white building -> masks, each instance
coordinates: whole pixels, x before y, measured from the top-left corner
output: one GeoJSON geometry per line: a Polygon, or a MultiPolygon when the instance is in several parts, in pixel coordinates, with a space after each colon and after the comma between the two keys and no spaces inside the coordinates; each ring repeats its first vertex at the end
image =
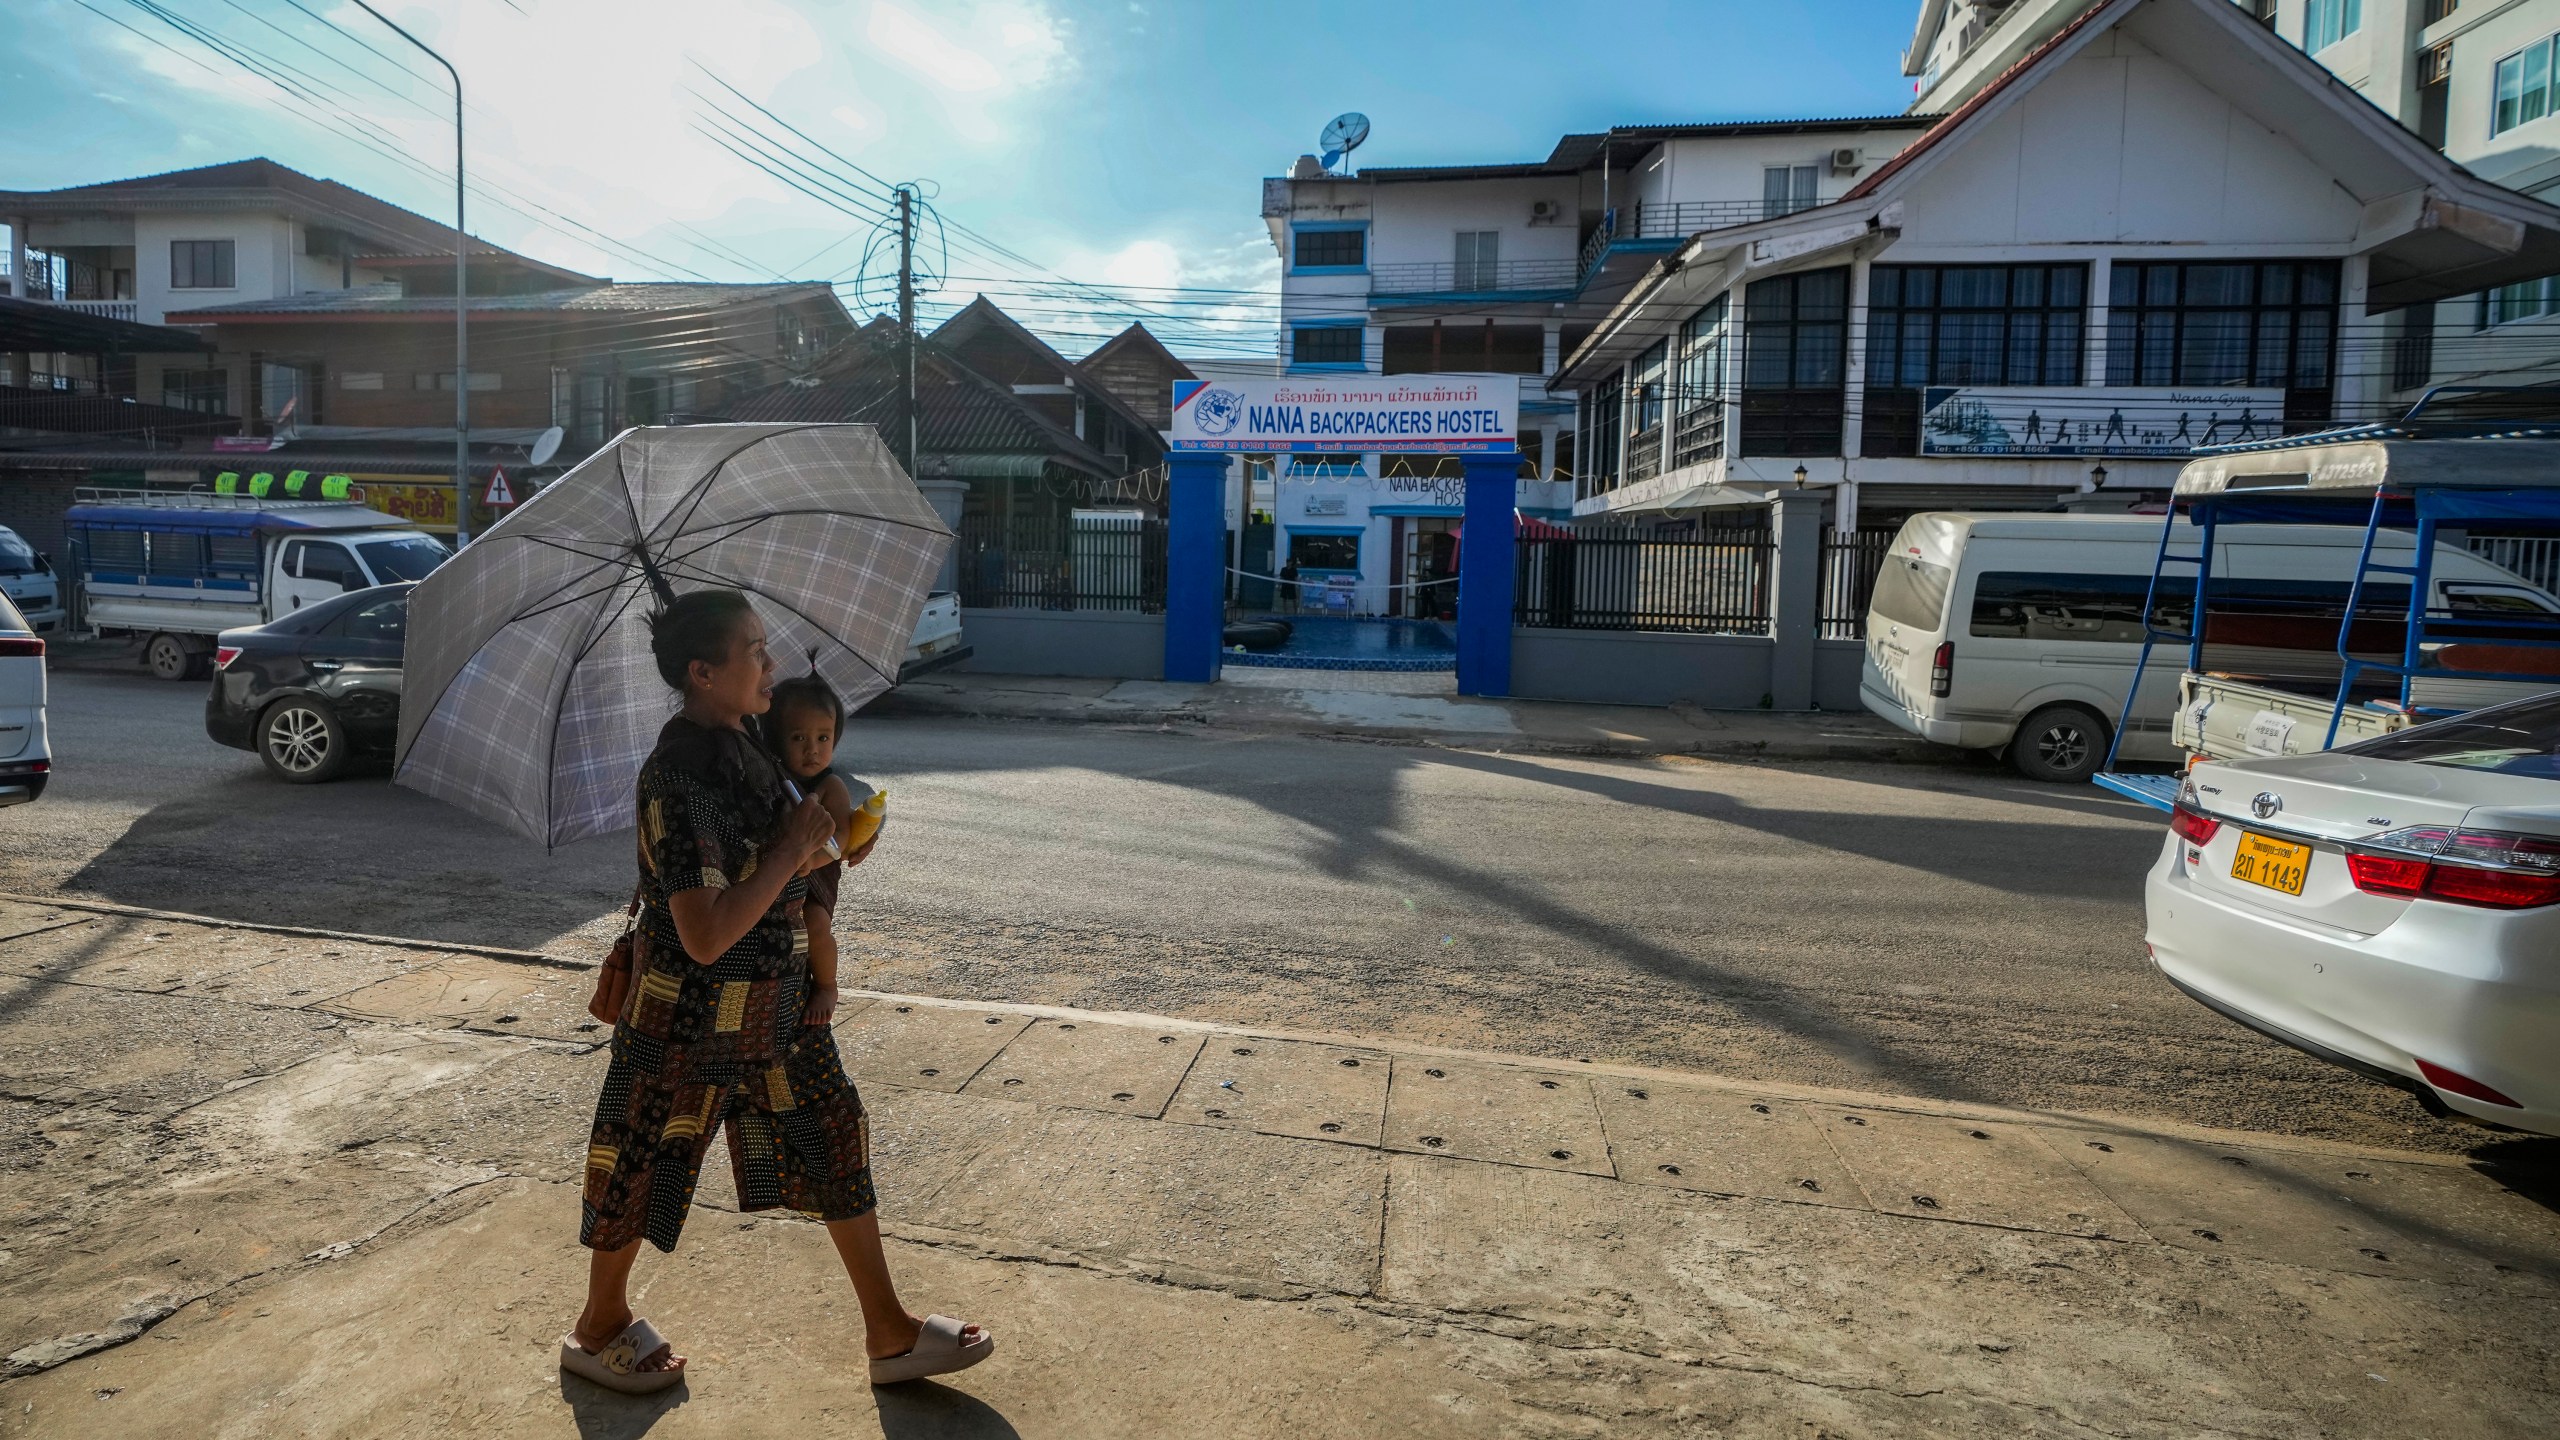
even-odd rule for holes
{"type": "Polygon", "coordinates": [[[2389,414],[2388,378],[2356,342],[2382,315],[2560,268],[2560,211],[2463,171],[2228,0],[2102,0],[2008,61],[1979,59],[2001,31],[1941,63],[1935,96],[1963,95],[1955,110],[1836,199],[1779,219],[1691,236],[1623,299],[1548,383],[1580,397],[1587,465],[1576,516],[1646,521],[1753,502],[1800,482],[1832,491],[1835,525],[1882,524],[1918,508],[2044,507],[2099,484],[2113,491],[2164,490],[2190,446],[2389,414]],[[1994,65],[1996,78],[1963,93],[1948,71],[1994,65]]]}
{"type": "MultiPolygon", "coordinates": [[[[1563,137],[1545,160],[1511,164],[1368,168],[1353,176],[1329,173],[1305,156],[1289,177],[1265,180],[1263,213],[1283,263],[1280,361],[1289,372],[1486,373],[1519,376],[1523,457],[1517,508],[1530,519],[1566,519],[1584,463],[1576,449],[1572,399],[1550,393],[1545,380],[1648,268],[1699,232],[1750,225],[1836,200],[1865,173],[1926,129],[1931,116],[1632,127],[1563,137]]],[[[1308,580],[1348,576],[1364,613],[1439,614],[1452,598],[1444,579],[1453,574],[1462,485],[1455,460],[1346,453],[1281,461],[1276,503],[1278,564],[1294,562],[1308,580]]]]}
{"type": "MultiPolygon", "coordinates": [[[[2470,174],[2548,200],[2560,178],[2560,0],[2239,0],[2240,7],[2470,174]]],[[[2390,405],[2406,408],[2434,384],[2540,384],[2560,382],[2560,277],[2533,277],[2489,291],[2404,308],[2348,340],[2390,405]]],[[[1915,78],[1914,110],[1943,111],[1961,104],[2085,9],[2087,0],[1924,0],[1904,71],[1915,78]]]]}

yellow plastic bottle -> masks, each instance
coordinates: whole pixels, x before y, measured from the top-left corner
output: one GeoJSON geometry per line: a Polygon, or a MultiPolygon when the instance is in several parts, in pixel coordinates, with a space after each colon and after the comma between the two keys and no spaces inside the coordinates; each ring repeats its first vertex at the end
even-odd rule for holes
{"type": "Polygon", "coordinates": [[[845,847],[847,854],[851,854],[870,842],[879,832],[885,820],[886,806],[885,792],[875,790],[850,817],[848,824],[848,835],[845,847]]]}

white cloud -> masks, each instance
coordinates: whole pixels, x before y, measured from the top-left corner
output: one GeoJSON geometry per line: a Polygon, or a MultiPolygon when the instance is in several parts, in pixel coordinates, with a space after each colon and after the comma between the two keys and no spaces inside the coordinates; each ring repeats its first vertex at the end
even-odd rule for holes
{"type": "Polygon", "coordinates": [[[1004,71],[986,56],[953,41],[924,19],[887,0],[881,0],[872,7],[867,34],[873,45],[931,83],[948,90],[970,93],[994,90],[1006,84],[1004,71]]]}

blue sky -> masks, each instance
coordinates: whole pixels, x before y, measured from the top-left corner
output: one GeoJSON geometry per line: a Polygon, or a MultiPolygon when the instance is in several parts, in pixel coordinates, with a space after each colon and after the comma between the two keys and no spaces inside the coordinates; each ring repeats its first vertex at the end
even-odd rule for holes
{"type": "MultiPolygon", "coordinates": [[[[722,81],[873,177],[926,180],[954,244],[940,305],[984,289],[1077,354],[1142,307],[1185,353],[1265,353],[1277,264],[1258,216],[1259,178],[1282,172],[1337,111],[1364,110],[1375,125],[1363,164],[1438,164],[1542,158],[1560,133],[1631,123],[1899,112],[1911,94],[1898,66],[1917,0],[1566,4],[1140,0],[376,0],[381,8],[452,58],[466,79],[475,233],[552,261],[619,278],[857,278],[870,226],[755,168],[723,146],[753,148],[748,123],[807,159],[809,149],[722,87],[722,81]],[[1061,277],[1109,288],[1129,304],[1030,289],[1061,277]]],[[[0,189],[57,187],[261,154],[444,219],[450,215],[450,100],[441,75],[345,0],[9,0],[0,7],[0,122],[12,136],[0,189]]],[[[822,158],[834,179],[802,178],[860,212],[877,204],[875,184],[822,158]]],[[[873,287],[847,296],[860,309],[882,298],[873,287]]]]}

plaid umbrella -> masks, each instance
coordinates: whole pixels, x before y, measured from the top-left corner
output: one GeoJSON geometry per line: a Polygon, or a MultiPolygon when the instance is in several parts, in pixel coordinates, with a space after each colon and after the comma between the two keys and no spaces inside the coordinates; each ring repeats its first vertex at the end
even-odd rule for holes
{"type": "Polygon", "coordinates": [[[951,534],[869,425],[729,425],[633,428],[542,490],[418,585],[411,595],[396,781],[555,846],[632,826],[636,772],[677,702],[654,668],[643,617],[661,594],[732,587],[752,597],[784,675],[814,668],[855,708],[893,684],[951,534]]]}

